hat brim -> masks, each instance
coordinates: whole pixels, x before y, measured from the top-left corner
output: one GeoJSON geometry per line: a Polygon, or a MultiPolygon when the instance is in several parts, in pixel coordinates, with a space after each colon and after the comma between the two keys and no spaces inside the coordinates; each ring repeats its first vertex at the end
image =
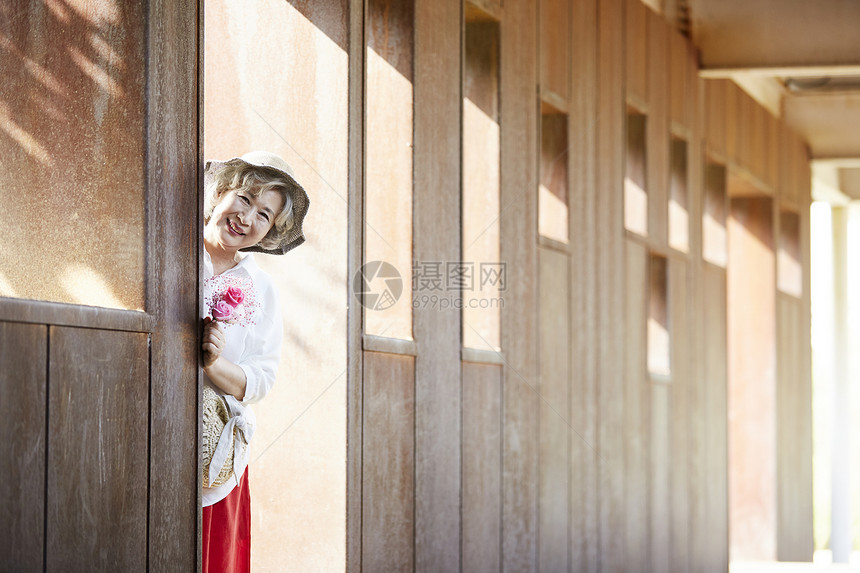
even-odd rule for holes
{"type": "Polygon", "coordinates": [[[226,165],[236,162],[240,162],[261,171],[270,173],[287,181],[290,185],[289,192],[292,200],[294,224],[292,228],[286,233],[277,247],[273,249],[265,249],[257,245],[241,249],[244,252],[257,252],[275,255],[283,255],[299,246],[305,242],[302,227],[303,222],[309,207],[309,199],[305,190],[295,179],[292,175],[274,166],[258,165],[246,161],[238,157],[226,161],[216,160],[206,161],[204,169],[204,189],[208,188],[214,174],[226,165]]]}

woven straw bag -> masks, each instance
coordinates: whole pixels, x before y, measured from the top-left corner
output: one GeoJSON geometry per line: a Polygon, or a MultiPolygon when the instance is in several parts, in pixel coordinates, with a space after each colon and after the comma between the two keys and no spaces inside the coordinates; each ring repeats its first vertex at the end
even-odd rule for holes
{"type": "Polygon", "coordinates": [[[217,447],[222,432],[230,417],[229,410],[225,400],[207,385],[203,391],[203,487],[217,487],[224,484],[233,475],[233,470],[235,435],[235,428],[230,440],[230,452],[219,475],[210,484],[209,467],[214,453],[217,447]]]}

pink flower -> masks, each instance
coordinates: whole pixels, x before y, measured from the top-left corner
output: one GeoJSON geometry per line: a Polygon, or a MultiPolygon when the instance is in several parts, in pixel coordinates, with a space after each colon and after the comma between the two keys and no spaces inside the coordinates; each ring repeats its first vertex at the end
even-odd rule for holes
{"type": "Polygon", "coordinates": [[[233,309],[243,302],[245,297],[243,291],[239,287],[231,286],[225,292],[223,297],[223,301],[230,305],[233,309]]]}
{"type": "Polygon", "coordinates": [[[234,307],[227,302],[223,300],[218,302],[213,306],[212,311],[212,315],[215,320],[228,320],[233,313],[234,307]]]}

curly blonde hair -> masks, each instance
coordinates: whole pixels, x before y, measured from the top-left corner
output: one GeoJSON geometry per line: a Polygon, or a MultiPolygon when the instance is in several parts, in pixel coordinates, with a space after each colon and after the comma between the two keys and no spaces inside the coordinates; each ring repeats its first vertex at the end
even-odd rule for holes
{"type": "Polygon", "coordinates": [[[246,193],[258,197],[269,191],[278,192],[284,199],[283,208],[276,214],[273,226],[259,244],[264,250],[276,249],[286,235],[293,227],[295,221],[291,191],[294,185],[275,170],[264,167],[251,165],[239,159],[234,159],[225,163],[213,173],[205,189],[204,210],[204,223],[208,223],[214,209],[228,192],[233,191],[246,193]]]}

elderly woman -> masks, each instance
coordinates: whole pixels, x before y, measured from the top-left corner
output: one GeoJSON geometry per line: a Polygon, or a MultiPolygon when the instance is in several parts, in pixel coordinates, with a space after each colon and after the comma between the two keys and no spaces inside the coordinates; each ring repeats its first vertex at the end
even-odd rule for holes
{"type": "Polygon", "coordinates": [[[223,398],[230,421],[221,435],[228,435],[204,470],[203,505],[203,572],[250,571],[250,501],[248,479],[248,443],[254,431],[255,419],[249,405],[262,399],[272,387],[276,377],[282,337],[282,324],[277,290],[270,277],[258,267],[249,251],[283,254],[303,243],[302,222],[309,205],[307,194],[296,181],[288,164],[277,155],[265,152],[253,152],[225,162],[208,162],[206,168],[204,247],[203,366],[205,384],[223,398]],[[219,473],[230,447],[232,456],[232,472],[219,473]],[[219,485],[217,478],[226,474],[226,481],[219,485]]]}

